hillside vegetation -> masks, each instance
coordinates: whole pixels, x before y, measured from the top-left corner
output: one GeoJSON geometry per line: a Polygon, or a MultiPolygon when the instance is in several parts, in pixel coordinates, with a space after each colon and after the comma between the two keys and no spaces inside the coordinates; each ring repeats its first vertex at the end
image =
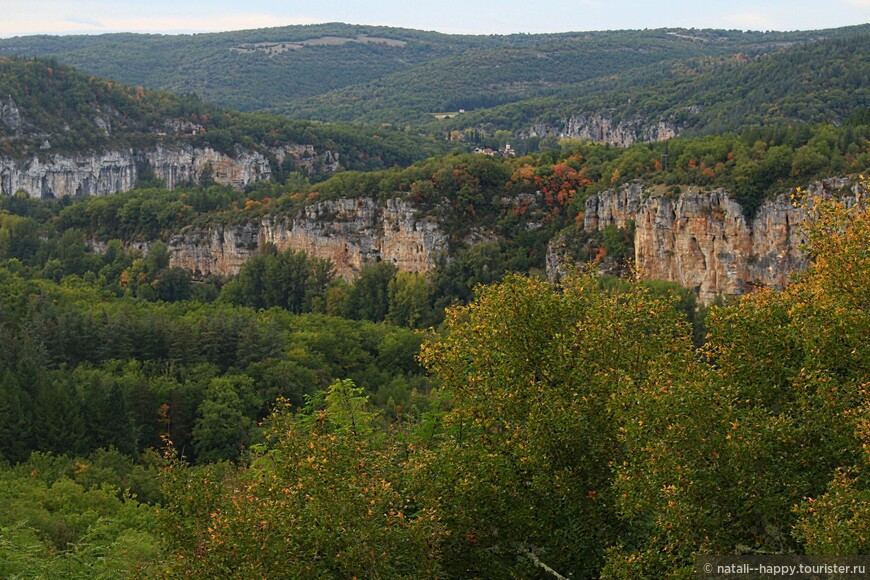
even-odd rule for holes
{"type": "Polygon", "coordinates": [[[518,132],[535,126],[538,131],[558,133],[567,131],[566,120],[571,117],[600,115],[616,123],[623,121],[644,127],[663,121],[673,126],[680,135],[711,134],[779,123],[842,123],[856,108],[867,106],[870,91],[865,80],[870,72],[870,32],[857,31],[852,34],[791,47],[752,57],[745,54],[662,63],[573,86],[549,97],[526,100],[480,111],[472,111],[444,123],[449,129],[485,128],[491,133],[499,128],[518,132]]]}
{"type": "MultiPolygon", "coordinates": [[[[93,73],[132,85],[196,94],[206,101],[245,110],[271,109],[297,118],[423,126],[436,133],[441,126],[433,123],[432,113],[488,110],[499,105],[543,97],[556,98],[547,108],[576,110],[576,98],[594,96],[615,82],[625,83],[630,92],[668,93],[670,86],[656,87],[665,70],[710,71],[699,59],[751,60],[804,44],[863,31],[860,27],[818,31],[786,33],[672,29],[498,36],[461,36],[392,28],[328,24],[209,34],[168,36],[127,34],[60,37],[35,36],[0,40],[0,53],[51,57],[93,73]]],[[[505,128],[522,130],[535,118],[527,113],[505,128]]],[[[692,93],[679,93],[685,100],[668,106],[689,106],[692,93]]],[[[704,81],[717,83],[713,70],[704,81]]],[[[662,113],[648,106],[643,112],[662,113]]],[[[720,87],[728,91],[730,80],[720,87]]],[[[756,78],[767,82],[766,74],[756,78]]]]}
{"type": "Polygon", "coordinates": [[[240,113],[205,103],[193,94],[180,97],[164,91],[154,91],[92,76],[51,59],[28,60],[0,57],[0,105],[4,112],[0,122],[0,153],[16,157],[30,157],[54,152],[77,153],[124,148],[152,148],[158,144],[187,143],[196,146],[209,146],[231,154],[237,147],[269,153],[268,148],[297,143],[314,145],[318,151],[329,150],[339,153],[345,169],[372,169],[410,163],[445,149],[443,144],[417,134],[383,130],[376,135],[361,127],[290,120],[272,115],[240,113]]]}
{"type": "MultiPolygon", "coordinates": [[[[705,345],[698,351],[677,292],[633,282],[607,285],[592,277],[568,277],[559,288],[518,274],[479,289],[469,305],[450,308],[438,332],[415,333],[393,315],[419,285],[411,278],[390,277],[389,265],[379,264],[340,300],[340,285],[308,305],[314,311],[347,303],[346,317],[380,317],[369,306],[384,302],[389,322],[354,320],[322,314],[294,314],[288,304],[260,310],[183,288],[157,244],[144,257],[115,244],[103,255],[88,253],[82,235],[70,229],[59,242],[35,240],[0,265],[0,497],[0,571],[7,575],[33,574],[82,578],[128,575],[396,577],[535,576],[543,566],[580,578],[692,576],[696,554],[725,553],[853,555],[866,553],[870,500],[867,409],[870,215],[861,203],[848,208],[834,200],[815,199],[809,235],[812,268],[784,292],[764,290],[709,312],[705,345]]],[[[256,272],[243,273],[235,297],[254,300],[258,289],[290,296],[282,280],[315,281],[318,267],[292,254],[265,257],[256,272]]],[[[53,202],[9,198],[16,214],[0,213],[2,228],[28,229],[23,214],[45,215],[53,202]]]]}
{"type": "Polygon", "coordinates": [[[0,52],[28,57],[49,56],[94,74],[129,84],[168,90],[181,94],[196,93],[206,101],[243,110],[263,109],[294,98],[305,97],[360,82],[365,82],[432,59],[450,55],[462,49],[454,46],[454,36],[398,29],[333,24],[310,26],[296,26],[212,34],[174,35],[115,34],[94,36],[35,36],[0,40],[0,52]],[[300,42],[327,37],[355,39],[361,35],[400,41],[407,44],[398,47],[385,43],[357,43],[314,45],[277,52],[262,44],[300,42]]]}
{"type": "Polygon", "coordinates": [[[807,36],[770,35],[716,31],[702,31],[686,36],[665,30],[543,35],[522,35],[492,38],[489,47],[476,48],[460,54],[428,62],[365,84],[360,84],[298,102],[292,101],[280,110],[296,118],[359,120],[375,123],[425,123],[431,120],[431,113],[465,110],[485,110],[500,104],[522,100],[541,95],[561,94],[578,83],[594,79],[611,78],[648,65],[690,58],[744,52],[756,54],[778,47],[789,41],[807,40],[807,36]]]}

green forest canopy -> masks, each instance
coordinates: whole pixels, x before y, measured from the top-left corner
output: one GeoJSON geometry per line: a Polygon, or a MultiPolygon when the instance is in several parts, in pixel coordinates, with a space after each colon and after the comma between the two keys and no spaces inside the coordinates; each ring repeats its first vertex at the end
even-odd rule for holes
{"type": "Polygon", "coordinates": [[[193,35],[114,34],[81,36],[31,36],[0,40],[0,53],[30,57],[46,55],[94,74],[129,84],[181,93],[195,93],[208,102],[248,111],[259,110],[349,87],[353,90],[370,91],[378,85],[396,93],[401,111],[414,106],[415,98],[428,98],[418,90],[421,80],[440,106],[429,111],[441,110],[453,100],[479,90],[480,96],[502,100],[506,87],[519,87],[512,99],[531,96],[582,80],[668,60],[735,53],[758,54],[789,45],[844,34],[851,29],[783,33],[670,29],[497,36],[452,35],[404,29],[334,23],[193,35]],[[402,90],[400,78],[411,82],[402,90]]]}

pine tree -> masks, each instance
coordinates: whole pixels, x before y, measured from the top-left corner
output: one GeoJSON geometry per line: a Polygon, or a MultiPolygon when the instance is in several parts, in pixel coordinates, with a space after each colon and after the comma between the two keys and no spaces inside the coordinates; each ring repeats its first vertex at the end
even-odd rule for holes
{"type": "Polygon", "coordinates": [[[12,462],[24,461],[30,453],[32,442],[31,423],[32,419],[28,397],[10,371],[6,371],[0,380],[0,457],[12,462]]]}

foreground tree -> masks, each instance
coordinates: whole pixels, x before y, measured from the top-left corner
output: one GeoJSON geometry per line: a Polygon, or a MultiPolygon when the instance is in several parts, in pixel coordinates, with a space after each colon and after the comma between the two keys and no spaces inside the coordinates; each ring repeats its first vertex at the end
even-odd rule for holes
{"type": "Polygon", "coordinates": [[[821,204],[815,208],[815,227],[811,230],[810,243],[814,251],[814,263],[804,279],[791,291],[795,296],[794,314],[801,322],[799,335],[806,345],[807,367],[801,374],[810,376],[804,388],[811,397],[812,410],[821,415],[828,430],[823,437],[840,446],[836,457],[841,459],[827,486],[824,495],[806,498],[799,507],[795,533],[810,554],[865,555],[870,549],[870,290],[870,215],[860,195],[852,206],[835,201],[821,204]]]}
{"type": "Polygon", "coordinates": [[[164,480],[170,500],[163,516],[169,542],[177,552],[170,573],[214,577],[372,578],[437,577],[439,572],[436,549],[444,530],[432,511],[421,507],[403,484],[404,456],[389,437],[372,435],[373,414],[366,409],[366,399],[350,380],[335,381],[328,391],[310,400],[306,409],[296,417],[284,409],[271,417],[265,444],[257,447],[248,467],[233,469],[225,465],[191,468],[174,461],[167,468],[164,480]]]}
{"type": "Polygon", "coordinates": [[[576,278],[558,292],[545,283],[510,275],[503,284],[481,289],[478,299],[468,307],[451,310],[447,316],[448,337],[426,345],[420,358],[443,383],[443,394],[452,409],[433,424],[432,447],[418,454],[418,475],[426,490],[424,501],[442,514],[451,533],[446,542],[444,562],[452,576],[529,576],[548,568],[573,577],[596,577],[606,549],[625,532],[614,511],[613,467],[623,461],[613,398],[633,384],[647,380],[649,361],[661,360],[663,365],[692,356],[690,333],[681,316],[667,301],[653,298],[638,284],[622,295],[603,292],[592,277],[576,278]]]}

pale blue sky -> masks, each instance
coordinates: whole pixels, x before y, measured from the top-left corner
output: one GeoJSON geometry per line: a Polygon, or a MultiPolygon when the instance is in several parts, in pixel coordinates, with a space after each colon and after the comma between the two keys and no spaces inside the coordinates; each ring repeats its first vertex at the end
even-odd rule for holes
{"type": "Polygon", "coordinates": [[[376,24],[454,33],[493,34],[682,27],[766,30],[802,30],[846,26],[870,22],[870,0],[545,0],[505,0],[495,1],[447,0],[418,2],[414,0],[305,0],[151,0],[147,2],[132,0],[1,0],[0,5],[0,37],[36,34],[71,34],[127,31],[169,33],[220,31],[337,21],[358,24],[376,24]]]}

